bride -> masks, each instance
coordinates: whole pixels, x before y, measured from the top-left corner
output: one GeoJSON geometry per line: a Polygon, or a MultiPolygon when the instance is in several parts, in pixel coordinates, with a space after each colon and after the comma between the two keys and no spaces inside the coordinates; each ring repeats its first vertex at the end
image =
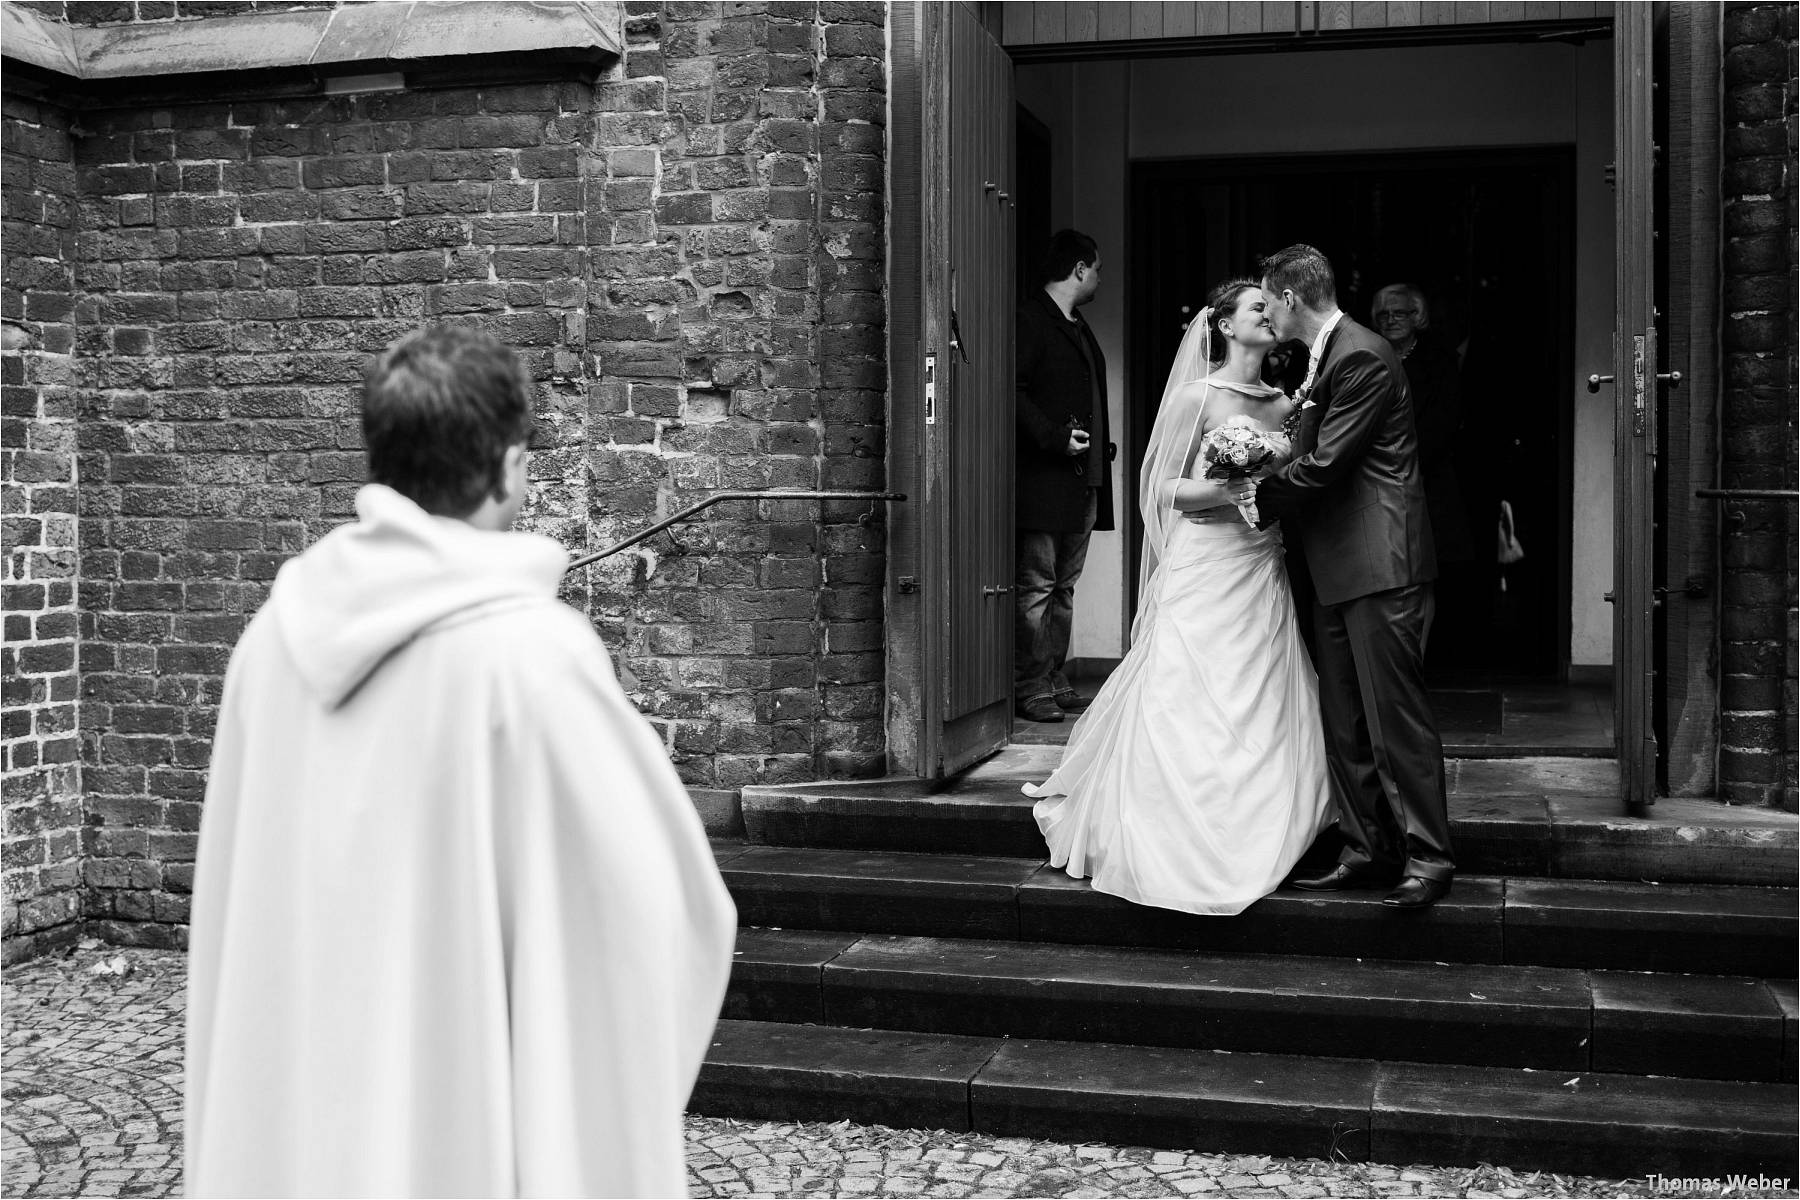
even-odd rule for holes
{"type": "Polygon", "coordinates": [[[1204,434],[1240,415],[1271,435],[1281,463],[1292,455],[1282,424],[1294,403],[1260,378],[1264,358],[1276,341],[1256,282],[1232,280],[1219,286],[1183,340],[1165,390],[1142,469],[1139,501],[1144,525],[1139,606],[1128,653],[1075,726],[1061,765],[1042,785],[1024,785],[1055,866],[1132,902],[1200,914],[1235,914],[1274,890],[1332,818],[1316,677],[1298,632],[1278,527],[1257,531],[1247,524],[1233,502],[1252,493],[1249,481],[1205,481],[1196,462],[1204,434]]]}

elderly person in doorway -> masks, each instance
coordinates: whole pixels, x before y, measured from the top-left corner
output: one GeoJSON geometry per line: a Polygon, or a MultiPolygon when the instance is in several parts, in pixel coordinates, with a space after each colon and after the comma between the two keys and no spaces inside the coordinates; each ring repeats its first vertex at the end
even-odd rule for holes
{"type": "Polygon", "coordinates": [[[1455,665],[1470,611],[1463,586],[1474,557],[1474,545],[1454,464],[1462,418],[1462,399],[1456,348],[1438,339],[1430,330],[1430,309],[1423,291],[1410,283],[1395,283],[1379,289],[1372,302],[1372,325],[1389,343],[1401,360],[1413,399],[1423,483],[1440,571],[1435,635],[1431,636],[1426,665],[1436,674],[1455,665]]]}

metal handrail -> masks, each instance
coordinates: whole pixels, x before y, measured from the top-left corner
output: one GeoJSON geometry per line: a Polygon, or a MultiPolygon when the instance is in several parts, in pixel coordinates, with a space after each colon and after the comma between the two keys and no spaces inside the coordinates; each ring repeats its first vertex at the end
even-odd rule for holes
{"type": "Polygon", "coordinates": [[[624,550],[718,503],[735,500],[808,500],[851,499],[903,501],[907,498],[904,494],[887,492],[762,490],[719,492],[648,527],[632,536],[596,552],[574,559],[566,570],[572,570],[586,566],[624,550]]]}
{"type": "Polygon", "coordinates": [[[1754,489],[1701,488],[1696,490],[1695,495],[1700,498],[1731,500],[1745,499],[1790,500],[1800,499],[1800,491],[1788,489],[1754,489]]]}

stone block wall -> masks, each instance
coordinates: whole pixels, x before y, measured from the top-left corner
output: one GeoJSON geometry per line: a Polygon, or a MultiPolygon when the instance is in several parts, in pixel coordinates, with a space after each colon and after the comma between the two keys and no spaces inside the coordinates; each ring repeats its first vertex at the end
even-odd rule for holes
{"type": "MultiPolygon", "coordinates": [[[[885,380],[883,274],[884,6],[874,3],[636,3],[629,5],[626,78],[598,91],[593,145],[603,174],[604,217],[596,213],[589,333],[597,374],[590,390],[591,527],[602,545],[719,489],[879,490],[883,481],[885,380]]],[[[683,779],[703,790],[882,770],[882,507],[865,502],[731,503],[596,571],[593,615],[610,644],[622,649],[640,704],[662,726],[683,779]]]]}
{"type": "Polygon", "coordinates": [[[0,508],[4,530],[4,646],[0,650],[5,710],[0,752],[4,757],[4,936],[8,962],[71,941],[78,934],[81,903],[81,774],[77,733],[78,689],[76,394],[73,385],[76,209],[69,115],[54,105],[7,96],[0,112],[0,149],[3,153],[4,280],[0,292],[0,462],[0,508]]]}
{"type": "MultiPolygon", "coordinates": [[[[883,6],[811,3],[636,5],[626,58],[595,84],[516,84],[289,100],[164,102],[82,110],[73,143],[62,123],[61,276],[14,253],[14,202],[34,180],[12,157],[36,109],[7,110],[8,320],[63,298],[56,352],[7,354],[9,592],[25,571],[65,573],[40,589],[68,627],[26,615],[44,646],[8,650],[9,686],[37,698],[8,761],[61,754],[60,798],[21,804],[47,832],[7,842],[8,895],[118,943],[181,944],[213,725],[229,652],[283,561],[347,518],[364,473],[356,406],[362,365],[392,339],[429,320],[478,322],[524,352],[539,389],[527,525],[577,550],[601,547],[718,488],[878,489],[883,485],[883,6]],[[66,553],[14,553],[11,514],[55,499],[65,514],[18,530],[66,553]]],[[[592,613],[631,691],[696,791],[882,769],[882,507],[864,501],[731,504],[568,581],[566,599],[592,613]]],[[[217,15],[217,6],[106,5],[117,21],[217,15]]],[[[34,953],[8,904],[8,953],[34,953]]]]}
{"type": "MultiPolygon", "coordinates": [[[[1796,486],[1796,184],[1795,5],[1737,2],[1727,5],[1723,21],[1724,133],[1722,161],[1723,327],[1723,388],[1720,414],[1722,487],[1792,489],[1796,486]]],[[[1792,501],[1744,500],[1722,503],[1721,793],[1728,802],[1796,807],[1795,565],[1797,522],[1792,501]]]]}
{"type": "Polygon", "coordinates": [[[521,351],[539,385],[529,525],[583,546],[587,223],[590,88],[567,84],[87,111],[76,147],[80,201],[76,369],[80,393],[82,683],[86,813],[86,916],[103,936],[123,942],[168,940],[185,919],[213,723],[229,653],[283,561],[353,514],[353,495],[365,477],[358,414],[360,373],[371,354],[420,323],[446,320],[479,323],[521,351]]]}

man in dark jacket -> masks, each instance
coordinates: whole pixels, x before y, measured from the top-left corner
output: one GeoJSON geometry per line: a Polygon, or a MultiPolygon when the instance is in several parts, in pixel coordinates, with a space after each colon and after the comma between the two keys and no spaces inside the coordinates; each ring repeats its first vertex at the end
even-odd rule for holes
{"type": "Polygon", "coordinates": [[[1411,393],[1401,362],[1384,338],[1346,318],[1337,305],[1334,274],[1323,254],[1308,245],[1295,245],[1264,259],[1262,284],[1276,336],[1309,346],[1307,372],[1295,397],[1302,402],[1294,460],[1258,486],[1256,500],[1264,520],[1284,519],[1284,536],[1298,537],[1314,584],[1315,659],[1332,789],[1345,844],[1337,867],[1321,876],[1292,881],[1303,890],[1330,890],[1395,884],[1383,903],[1404,909],[1429,906],[1448,893],[1454,873],[1441,743],[1423,677],[1422,658],[1432,616],[1436,564],[1420,469],[1411,393]]]}
{"type": "Polygon", "coordinates": [[[1063,230],[1053,236],[1041,275],[1042,287],[1023,298],[1018,313],[1016,390],[1017,450],[1015,678],[1014,693],[1018,715],[1032,721],[1055,722],[1087,706],[1064,675],[1072,624],[1074,587],[1083,569],[1090,531],[1113,529],[1104,355],[1079,311],[1098,291],[1101,260],[1094,240],[1074,230],[1063,230]]]}

